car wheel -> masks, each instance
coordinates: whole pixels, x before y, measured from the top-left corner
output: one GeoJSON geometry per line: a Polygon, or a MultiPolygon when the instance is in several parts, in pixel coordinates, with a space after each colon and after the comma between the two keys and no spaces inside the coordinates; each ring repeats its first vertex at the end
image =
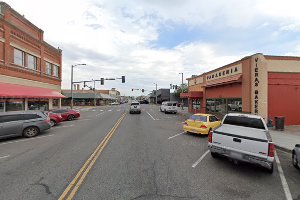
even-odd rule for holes
{"type": "Polygon", "coordinates": [[[55,126],[56,125],[56,121],[54,120],[50,120],[50,123],[51,127],[55,126]]]}
{"type": "Polygon", "coordinates": [[[214,158],[218,158],[219,156],[220,155],[214,152],[211,152],[211,156],[214,158]]]}
{"type": "Polygon", "coordinates": [[[141,111],[139,111],[139,114],[141,114],[141,111]]]}
{"type": "Polygon", "coordinates": [[[74,120],[75,116],[73,115],[69,115],[68,117],[68,121],[70,121],[74,120]]]}
{"type": "Polygon", "coordinates": [[[23,136],[28,138],[33,137],[39,134],[40,131],[39,130],[37,127],[26,127],[28,128],[24,129],[23,134],[23,136]]]}
{"type": "Polygon", "coordinates": [[[274,164],[272,163],[270,168],[267,169],[268,173],[273,174],[274,168],[274,164]]]}
{"type": "Polygon", "coordinates": [[[292,160],[294,167],[297,167],[295,168],[299,169],[299,165],[297,157],[294,151],[292,155],[292,160]]]}

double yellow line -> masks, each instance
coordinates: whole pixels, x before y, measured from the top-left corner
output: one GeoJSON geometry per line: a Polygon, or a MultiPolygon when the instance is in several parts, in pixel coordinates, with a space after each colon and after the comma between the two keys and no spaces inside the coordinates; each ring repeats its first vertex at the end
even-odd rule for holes
{"type": "Polygon", "coordinates": [[[79,171],[75,177],[64,191],[60,197],[59,196],[59,200],[72,200],[87,175],[94,164],[98,158],[110,139],[113,135],[120,124],[124,118],[126,114],[127,113],[123,113],[123,114],[119,119],[114,126],[106,136],[97,147],[93,153],[85,163],[79,171]]]}

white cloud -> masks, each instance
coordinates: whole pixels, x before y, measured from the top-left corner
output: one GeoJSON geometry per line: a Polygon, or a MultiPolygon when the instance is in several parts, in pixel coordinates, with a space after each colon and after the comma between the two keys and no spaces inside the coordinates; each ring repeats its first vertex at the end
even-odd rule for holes
{"type": "Polygon", "coordinates": [[[246,50],[234,53],[221,51],[220,44],[214,44],[204,41],[193,41],[189,43],[183,43],[169,49],[152,47],[151,43],[159,38],[159,29],[164,28],[170,28],[170,22],[186,25],[191,28],[206,26],[212,29],[220,29],[220,27],[233,28],[265,27],[275,22],[282,26],[282,30],[299,29],[298,25],[293,27],[295,20],[300,20],[299,3],[296,1],[288,0],[284,2],[275,0],[220,0],[216,1],[192,0],[142,0],[138,1],[126,0],[80,0],[66,1],[54,0],[48,1],[28,0],[24,1],[8,0],[7,2],[16,10],[39,27],[44,30],[44,39],[54,46],[59,46],[63,51],[63,87],[68,89],[70,80],[70,64],[85,62],[88,66],[75,69],[75,80],[90,80],[101,76],[112,77],[127,75],[127,82],[124,86],[117,82],[109,82],[105,87],[116,87],[129,94],[131,88],[144,88],[150,90],[154,88],[153,82],[158,82],[160,87],[168,87],[170,83],[180,83],[179,72],[185,72],[185,78],[195,74],[199,74],[211,69],[224,65],[239,59],[247,54],[254,53],[246,50]]]}

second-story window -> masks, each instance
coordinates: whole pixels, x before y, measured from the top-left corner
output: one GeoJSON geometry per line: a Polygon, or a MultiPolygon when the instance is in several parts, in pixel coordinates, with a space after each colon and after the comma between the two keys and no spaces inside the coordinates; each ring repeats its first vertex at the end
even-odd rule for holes
{"type": "Polygon", "coordinates": [[[25,58],[24,54],[25,56],[24,52],[18,49],[14,49],[14,64],[21,66],[24,66],[25,62],[25,59],[23,58],[25,58]]]}
{"type": "Polygon", "coordinates": [[[58,73],[59,67],[57,65],[53,65],[53,76],[58,77],[59,71],[58,73]]]}
{"type": "Polygon", "coordinates": [[[27,67],[30,69],[36,70],[37,68],[37,58],[36,57],[29,54],[28,53],[27,60],[28,58],[27,67]]]}
{"type": "Polygon", "coordinates": [[[46,74],[48,75],[52,75],[52,64],[48,62],[46,62],[46,74]]]}

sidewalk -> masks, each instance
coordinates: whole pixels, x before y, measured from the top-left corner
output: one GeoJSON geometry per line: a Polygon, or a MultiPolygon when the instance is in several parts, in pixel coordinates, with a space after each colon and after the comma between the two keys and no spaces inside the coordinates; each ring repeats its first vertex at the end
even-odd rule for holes
{"type": "Polygon", "coordinates": [[[300,144],[300,125],[296,125],[298,126],[286,126],[284,131],[277,131],[272,128],[269,129],[272,139],[277,148],[288,152],[291,152],[294,148],[296,144],[300,144]]]}
{"type": "Polygon", "coordinates": [[[192,114],[188,112],[188,107],[184,107],[184,109],[183,111],[181,107],[177,109],[178,114],[185,118],[189,118],[192,114]]]}

